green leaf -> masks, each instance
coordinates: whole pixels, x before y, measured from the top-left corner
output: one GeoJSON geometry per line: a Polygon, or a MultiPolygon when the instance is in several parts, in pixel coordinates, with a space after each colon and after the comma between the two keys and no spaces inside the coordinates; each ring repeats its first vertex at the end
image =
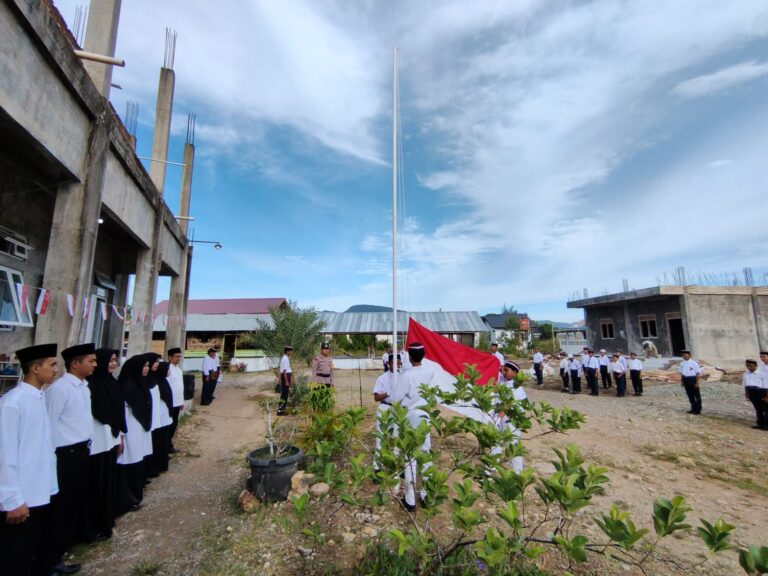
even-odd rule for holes
{"type": "Polygon", "coordinates": [[[557,535],[553,539],[560,550],[570,558],[579,562],[586,562],[587,559],[585,546],[587,542],[587,538],[581,535],[577,535],[572,539],[568,539],[563,536],[557,535]]]}
{"type": "Polygon", "coordinates": [[[768,574],[768,547],[758,547],[754,545],[750,545],[748,550],[742,549],[739,550],[739,562],[741,566],[747,574],[768,574]]]}
{"type": "Polygon", "coordinates": [[[718,553],[722,551],[734,548],[730,541],[731,532],[735,529],[735,526],[729,524],[721,518],[717,518],[713,525],[705,520],[700,518],[703,527],[697,528],[697,533],[704,542],[709,550],[714,553],[718,553]]]}
{"type": "Polygon", "coordinates": [[[653,516],[654,528],[656,532],[660,537],[664,537],[677,531],[690,529],[690,525],[682,523],[686,517],[687,512],[693,510],[686,502],[682,496],[676,496],[671,500],[667,500],[659,497],[655,502],[653,508],[653,516]]]}

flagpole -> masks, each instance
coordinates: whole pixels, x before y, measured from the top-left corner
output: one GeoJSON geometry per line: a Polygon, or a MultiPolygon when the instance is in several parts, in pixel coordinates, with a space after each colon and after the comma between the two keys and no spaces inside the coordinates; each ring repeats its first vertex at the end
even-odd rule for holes
{"type": "Polygon", "coordinates": [[[392,298],[393,324],[393,342],[392,349],[394,355],[391,359],[392,363],[392,377],[393,389],[397,384],[398,327],[397,322],[397,181],[397,129],[398,107],[398,85],[397,62],[397,49],[396,46],[393,50],[393,111],[392,134],[392,158],[393,166],[392,189],[392,298]]]}

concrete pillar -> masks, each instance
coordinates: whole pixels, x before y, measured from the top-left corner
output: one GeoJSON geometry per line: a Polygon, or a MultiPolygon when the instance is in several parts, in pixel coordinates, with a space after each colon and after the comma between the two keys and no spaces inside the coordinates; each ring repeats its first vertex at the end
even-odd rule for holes
{"type": "MultiPolygon", "coordinates": [[[[121,0],[95,0],[90,3],[84,49],[87,51],[106,56],[114,56],[121,8],[121,0]]],[[[105,98],[109,99],[112,76],[112,66],[107,64],[87,60],[83,60],[83,64],[99,91],[105,98]]]]}
{"type": "MultiPolygon", "coordinates": [[[[169,317],[180,317],[186,314],[186,303],[188,296],[188,273],[191,253],[185,252],[182,261],[182,269],[178,275],[172,278],[171,282],[168,311],[169,317]]],[[[194,144],[186,143],[184,150],[184,165],[182,175],[179,216],[188,216],[191,197],[191,189],[194,159],[194,144]]],[[[181,323],[176,320],[166,328],[166,348],[177,346],[183,348],[185,344],[184,340],[185,330],[181,323]]],[[[186,237],[188,227],[188,220],[180,219],[179,224],[186,237]]]]}
{"type": "Polygon", "coordinates": [[[173,103],[175,80],[174,70],[167,68],[161,68],[156,107],[151,160],[149,173],[162,198],[164,191],[164,184],[166,173],[166,162],[168,155],[168,149],[173,103]]]}
{"type": "MultiPolygon", "coordinates": [[[[155,209],[152,243],[147,249],[140,250],[137,259],[132,309],[136,320],[138,314],[146,315],[148,319],[141,323],[132,322],[129,331],[128,356],[150,351],[152,339],[152,323],[161,256],[160,235],[162,228],[162,203],[158,203],[155,209]]],[[[165,177],[173,102],[175,79],[173,70],[163,67],[160,73],[153,136],[153,143],[149,174],[162,199],[165,177]]]]}
{"type": "MultiPolygon", "coordinates": [[[[74,301],[74,316],[69,316],[66,298],[53,298],[46,314],[38,317],[34,338],[35,344],[57,342],[60,349],[83,342],[86,338],[84,332],[86,323],[83,319],[83,299],[90,297],[92,286],[93,262],[98,232],[98,223],[101,207],[101,197],[109,145],[109,131],[106,125],[107,112],[105,108],[92,125],[88,146],[90,153],[85,158],[81,172],[83,181],[60,186],[57,192],[42,286],[60,294],[72,294],[74,301]]],[[[109,105],[105,99],[102,106],[109,105]]]]}

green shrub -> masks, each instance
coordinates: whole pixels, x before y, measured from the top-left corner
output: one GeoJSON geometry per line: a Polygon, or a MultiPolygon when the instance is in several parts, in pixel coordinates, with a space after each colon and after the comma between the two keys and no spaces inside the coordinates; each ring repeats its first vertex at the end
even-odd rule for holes
{"type": "Polygon", "coordinates": [[[335,407],[335,389],[331,386],[314,382],[310,382],[308,386],[308,391],[306,395],[306,405],[308,410],[311,414],[318,413],[326,413],[332,411],[335,407]]]}

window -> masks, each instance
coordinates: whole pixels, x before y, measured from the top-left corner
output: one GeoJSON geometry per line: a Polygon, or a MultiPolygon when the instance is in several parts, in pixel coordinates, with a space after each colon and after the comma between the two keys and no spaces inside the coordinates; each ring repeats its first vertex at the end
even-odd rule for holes
{"type": "Polygon", "coordinates": [[[614,334],[613,319],[600,319],[601,337],[603,340],[610,339],[614,339],[614,334]]]}
{"type": "Polygon", "coordinates": [[[656,319],[655,315],[647,315],[643,316],[638,317],[640,324],[641,338],[657,338],[657,326],[656,319]]]}
{"type": "Polygon", "coordinates": [[[18,271],[0,266],[0,325],[9,326],[24,326],[31,327],[33,326],[30,307],[28,302],[24,313],[22,313],[17,290],[17,284],[23,284],[23,279],[22,274],[18,271]]]}

